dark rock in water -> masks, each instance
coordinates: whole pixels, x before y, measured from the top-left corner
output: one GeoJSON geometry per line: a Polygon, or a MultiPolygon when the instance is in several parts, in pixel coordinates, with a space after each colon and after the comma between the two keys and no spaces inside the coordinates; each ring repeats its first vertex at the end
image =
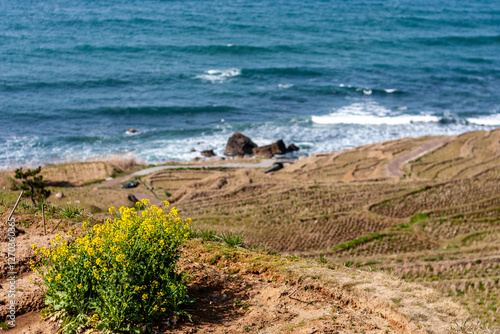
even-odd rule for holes
{"type": "Polygon", "coordinates": [[[294,144],[293,143],[291,144],[287,147],[287,152],[289,152],[298,151],[300,148],[294,144]]]}
{"type": "Polygon", "coordinates": [[[214,151],[212,150],[203,150],[205,151],[201,151],[201,155],[207,157],[214,157],[215,155],[214,151]]]}
{"type": "Polygon", "coordinates": [[[257,147],[253,148],[253,154],[270,158],[276,154],[282,154],[286,153],[286,147],[282,139],[270,145],[259,147],[257,147]]]}
{"type": "Polygon", "coordinates": [[[202,160],[202,158],[198,157],[196,157],[191,160],[194,162],[198,162],[202,160]]]}
{"type": "Polygon", "coordinates": [[[132,128],[127,131],[130,133],[135,133],[138,131],[133,128],[132,128]]]}
{"type": "Polygon", "coordinates": [[[195,149],[191,149],[190,152],[196,152],[196,150],[195,149]]]}
{"type": "Polygon", "coordinates": [[[252,154],[252,149],[258,146],[247,137],[239,132],[235,132],[228,140],[224,154],[230,156],[234,156],[248,154],[252,154]]]}
{"type": "Polygon", "coordinates": [[[265,173],[267,174],[268,173],[274,172],[279,170],[285,167],[284,166],[282,163],[275,163],[272,167],[264,172],[265,173]]]}
{"type": "Polygon", "coordinates": [[[131,181],[121,187],[123,189],[135,188],[136,187],[139,185],[139,182],[135,181],[131,181]]]}

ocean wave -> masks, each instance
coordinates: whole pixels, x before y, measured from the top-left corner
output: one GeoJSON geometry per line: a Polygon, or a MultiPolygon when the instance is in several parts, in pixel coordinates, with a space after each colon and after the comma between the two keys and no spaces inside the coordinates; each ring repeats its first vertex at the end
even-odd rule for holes
{"type": "Polygon", "coordinates": [[[375,103],[354,103],[354,104],[341,108],[335,112],[328,115],[320,116],[312,116],[311,121],[317,124],[348,124],[371,125],[400,125],[416,123],[435,123],[440,121],[440,118],[432,115],[410,115],[406,114],[400,115],[390,115],[390,110],[375,103]]]}
{"type": "Polygon", "coordinates": [[[92,114],[99,116],[108,115],[106,116],[125,115],[130,115],[149,116],[162,115],[185,114],[214,113],[223,113],[236,111],[240,109],[234,107],[221,105],[222,106],[215,105],[210,106],[170,106],[156,107],[152,106],[138,107],[123,107],[109,108],[85,109],[78,109],[68,110],[69,113],[92,114]]]}
{"type": "Polygon", "coordinates": [[[133,81],[121,79],[109,78],[104,78],[100,79],[79,80],[69,81],[65,80],[59,81],[54,81],[48,82],[44,81],[32,82],[19,83],[9,82],[3,82],[0,86],[0,90],[11,91],[19,91],[39,89],[51,89],[84,88],[118,87],[133,84],[133,81]]]}
{"type": "Polygon", "coordinates": [[[151,52],[158,52],[163,54],[168,53],[178,53],[208,55],[225,54],[244,55],[289,52],[302,52],[304,48],[298,45],[275,45],[268,46],[228,44],[192,45],[186,45],[151,43],[152,44],[128,45],[123,45],[111,44],[105,45],[83,44],[76,45],[70,48],[55,48],[46,46],[42,46],[36,49],[35,52],[49,55],[60,54],[72,54],[70,55],[85,53],[124,53],[131,54],[151,52]]]}
{"type": "Polygon", "coordinates": [[[446,46],[453,45],[472,46],[485,45],[496,44],[500,42],[500,35],[479,35],[477,36],[446,36],[425,38],[421,38],[415,39],[416,42],[422,44],[432,46],[446,46]]]}
{"type": "MultiPolygon", "coordinates": [[[[100,46],[88,44],[75,45],[74,50],[78,52],[92,53],[93,52],[109,52],[116,53],[114,52],[125,53],[137,53],[141,52],[148,51],[154,48],[154,46],[140,46],[116,45],[112,45],[100,46]]],[[[45,50],[50,50],[49,48],[45,50]]]]}
{"type": "Polygon", "coordinates": [[[241,70],[236,68],[231,68],[229,69],[222,70],[216,69],[214,69],[206,71],[205,74],[195,76],[195,79],[196,78],[212,82],[213,83],[221,83],[227,80],[227,79],[241,75],[241,70]]]}
{"type": "Polygon", "coordinates": [[[246,45],[241,45],[227,44],[225,45],[194,45],[179,47],[173,47],[172,49],[176,51],[189,53],[190,54],[206,54],[210,55],[217,54],[234,54],[239,55],[256,54],[269,53],[274,51],[269,48],[265,47],[246,45]]]}
{"type": "Polygon", "coordinates": [[[295,47],[286,45],[266,46],[245,45],[231,44],[227,44],[225,45],[201,45],[175,46],[171,46],[170,49],[174,51],[185,52],[191,54],[228,54],[241,55],[258,54],[269,53],[290,52],[295,50],[295,47]]]}
{"type": "Polygon", "coordinates": [[[500,114],[493,114],[491,115],[482,117],[474,118],[468,118],[465,120],[469,123],[480,125],[491,126],[496,126],[500,125],[500,114]]]}
{"type": "Polygon", "coordinates": [[[312,77],[321,76],[325,73],[311,68],[305,67],[271,67],[269,68],[265,68],[243,69],[241,74],[246,77],[258,76],[263,75],[270,75],[289,76],[308,77],[312,77]]]}
{"type": "Polygon", "coordinates": [[[389,94],[404,94],[404,92],[400,90],[396,89],[383,89],[362,87],[345,84],[341,84],[337,85],[327,85],[303,86],[297,86],[297,90],[305,92],[320,95],[362,95],[374,95],[383,96],[389,94]]]}
{"type": "MultiPolygon", "coordinates": [[[[328,126],[319,126],[296,119],[290,119],[286,121],[258,123],[232,124],[215,129],[211,127],[188,130],[172,130],[138,128],[141,134],[134,136],[126,136],[121,130],[119,134],[102,136],[90,135],[60,136],[52,139],[39,137],[16,137],[6,138],[6,145],[0,147],[0,170],[11,169],[16,166],[27,165],[35,167],[39,164],[76,161],[102,160],[102,157],[114,154],[131,154],[147,163],[157,163],[169,160],[189,160],[200,156],[200,150],[213,149],[217,156],[222,156],[228,139],[234,131],[239,131],[250,137],[257,145],[266,145],[282,138],[286,144],[293,143],[301,147],[299,155],[333,152],[343,149],[371,143],[411,136],[436,135],[454,135],[468,131],[485,129],[485,126],[457,122],[443,126],[439,123],[407,123],[391,126],[390,131],[384,126],[365,126],[361,127],[356,124],[332,127],[328,126]]],[[[364,109],[369,108],[378,117],[391,111],[378,105],[365,106],[364,109]]],[[[359,120],[363,115],[362,106],[351,106],[352,112],[359,120]]]]}

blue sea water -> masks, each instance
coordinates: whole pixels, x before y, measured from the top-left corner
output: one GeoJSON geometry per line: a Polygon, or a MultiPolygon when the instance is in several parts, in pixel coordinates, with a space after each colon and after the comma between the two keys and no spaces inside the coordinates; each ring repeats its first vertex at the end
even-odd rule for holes
{"type": "Polygon", "coordinates": [[[220,155],[232,131],[241,131],[259,144],[267,144],[280,138],[301,145],[301,154],[324,152],[390,139],[431,134],[455,134],[478,129],[491,129],[500,125],[500,2],[496,0],[460,1],[456,0],[386,1],[371,0],[251,1],[142,1],[136,0],[78,1],[74,0],[16,1],[0,0],[0,168],[62,161],[95,159],[114,154],[128,154],[152,163],[173,159],[192,159],[200,154],[191,150],[213,149],[220,155]],[[138,129],[137,135],[126,134],[128,128],[138,129]]]}

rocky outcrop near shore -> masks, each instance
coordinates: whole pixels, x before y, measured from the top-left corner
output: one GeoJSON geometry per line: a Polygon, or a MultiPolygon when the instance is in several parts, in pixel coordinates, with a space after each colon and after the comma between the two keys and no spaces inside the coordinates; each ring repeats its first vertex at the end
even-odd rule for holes
{"type": "Polygon", "coordinates": [[[244,135],[239,132],[235,132],[228,140],[224,154],[228,156],[234,156],[251,155],[262,156],[267,158],[271,158],[275,155],[284,154],[288,152],[297,151],[299,150],[299,147],[291,143],[287,148],[283,140],[281,139],[272,144],[258,147],[251,139],[244,135]]]}
{"type": "Polygon", "coordinates": [[[228,156],[235,156],[248,154],[252,154],[252,150],[257,146],[251,139],[239,132],[235,132],[228,140],[224,154],[228,156]]]}
{"type": "Polygon", "coordinates": [[[212,149],[211,150],[207,150],[201,151],[201,153],[200,154],[205,157],[212,157],[216,156],[216,155],[212,149]]]}
{"type": "Polygon", "coordinates": [[[285,144],[284,144],[283,140],[278,140],[278,141],[272,144],[264,146],[259,147],[255,147],[252,151],[254,155],[262,156],[270,158],[277,154],[285,154],[287,151],[285,144]]]}

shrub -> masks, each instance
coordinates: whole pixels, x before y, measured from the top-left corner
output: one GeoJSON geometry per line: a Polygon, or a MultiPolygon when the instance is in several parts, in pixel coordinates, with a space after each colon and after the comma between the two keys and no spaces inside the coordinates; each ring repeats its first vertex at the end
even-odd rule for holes
{"type": "Polygon", "coordinates": [[[216,238],[216,231],[209,229],[205,230],[204,230],[199,233],[202,240],[205,241],[214,241],[216,238]]]}
{"type": "Polygon", "coordinates": [[[244,245],[243,240],[243,236],[237,234],[222,232],[220,236],[216,236],[215,239],[217,239],[221,241],[227,245],[229,247],[240,247],[244,245]]]}
{"type": "Polygon", "coordinates": [[[65,333],[73,332],[81,325],[104,331],[140,331],[141,327],[150,325],[161,316],[182,315],[186,313],[179,307],[184,303],[189,302],[185,277],[177,273],[177,264],[180,254],[180,248],[189,235],[191,219],[182,221],[175,206],[167,212],[153,205],[149,207],[149,199],[137,203],[135,209],[121,207],[118,214],[112,207],[109,211],[116,217],[91,228],[84,227],[83,233],[77,238],[71,236],[70,231],[67,237],[56,235],[52,243],[52,249],[32,247],[39,256],[41,264],[37,269],[32,262],[32,269],[39,272],[45,286],[46,296],[46,304],[54,311],[59,311],[65,320],[63,324],[65,333]]]}
{"type": "Polygon", "coordinates": [[[36,201],[41,201],[49,197],[51,192],[45,188],[47,183],[43,179],[43,175],[39,175],[41,171],[41,166],[36,169],[28,169],[24,172],[22,167],[15,170],[15,178],[21,180],[20,188],[25,191],[23,196],[29,197],[31,200],[34,206],[38,205],[36,201]]]}
{"type": "Polygon", "coordinates": [[[72,207],[71,205],[67,205],[66,207],[60,209],[60,214],[63,218],[70,219],[75,218],[82,217],[84,210],[80,208],[76,207],[72,207]]]}

